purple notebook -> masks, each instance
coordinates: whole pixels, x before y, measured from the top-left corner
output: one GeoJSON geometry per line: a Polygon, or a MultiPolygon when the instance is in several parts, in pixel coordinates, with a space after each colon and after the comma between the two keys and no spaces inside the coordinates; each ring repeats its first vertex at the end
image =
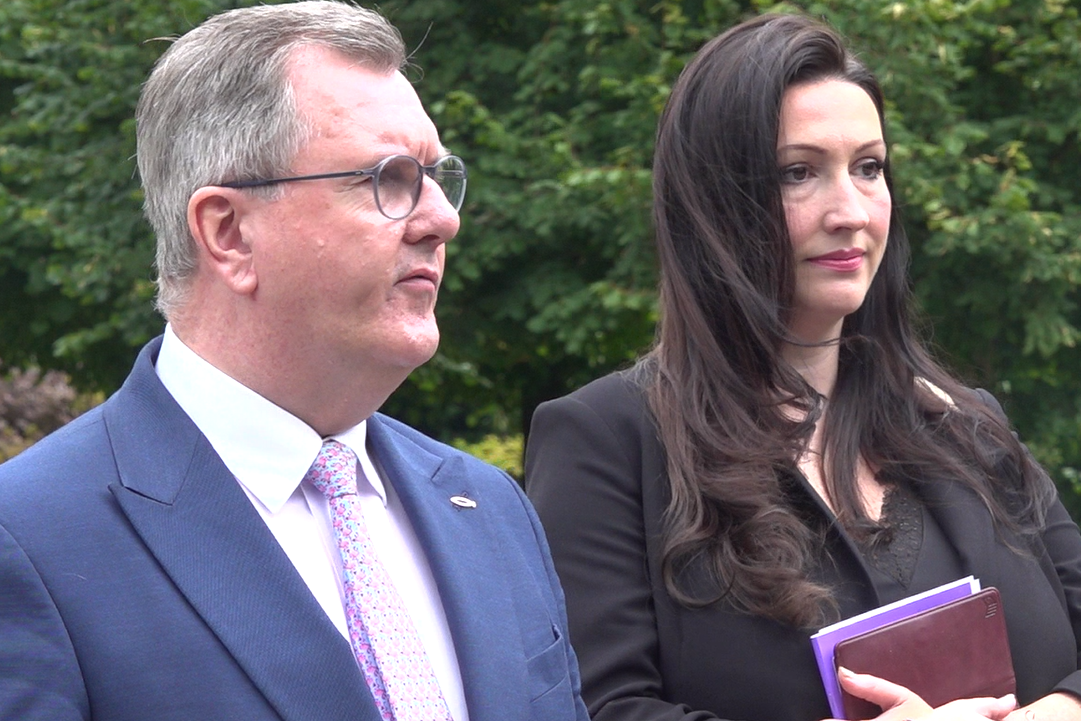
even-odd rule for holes
{"type": "Polygon", "coordinates": [[[980,590],[980,583],[972,575],[872,610],[826,627],[811,636],[811,642],[833,716],[838,719],[845,719],[841,690],[837,679],[834,661],[834,648],[841,641],[912,615],[970,595],[980,590]]]}

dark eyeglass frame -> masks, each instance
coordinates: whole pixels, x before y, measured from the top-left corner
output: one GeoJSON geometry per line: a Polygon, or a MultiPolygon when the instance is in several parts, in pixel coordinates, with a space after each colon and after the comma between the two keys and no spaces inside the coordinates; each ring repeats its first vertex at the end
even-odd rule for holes
{"type": "Polygon", "coordinates": [[[387,156],[372,168],[308,175],[218,183],[219,187],[242,189],[262,187],[291,182],[356,177],[373,177],[373,191],[377,208],[382,215],[392,220],[400,220],[411,214],[419,201],[424,175],[433,178],[457,213],[463,205],[468,175],[464,160],[455,155],[445,155],[431,165],[424,165],[414,157],[402,154],[387,156]],[[406,159],[413,162],[418,168],[417,181],[411,195],[412,201],[407,211],[399,215],[392,215],[385,210],[379,194],[381,172],[390,163],[401,159],[406,159]],[[457,199],[451,197],[446,189],[440,181],[440,177],[460,177],[461,190],[457,199]],[[458,163],[459,168],[445,168],[448,162],[458,163]]]}

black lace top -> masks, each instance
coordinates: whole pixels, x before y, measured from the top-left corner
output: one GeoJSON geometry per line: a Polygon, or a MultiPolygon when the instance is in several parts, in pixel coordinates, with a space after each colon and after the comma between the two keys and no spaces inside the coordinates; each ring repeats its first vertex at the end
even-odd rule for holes
{"type": "Polygon", "coordinates": [[[914,589],[929,588],[965,575],[959,556],[921,501],[908,489],[891,485],[884,497],[880,522],[883,528],[865,543],[857,544],[881,602],[885,604],[911,595],[914,589]]]}

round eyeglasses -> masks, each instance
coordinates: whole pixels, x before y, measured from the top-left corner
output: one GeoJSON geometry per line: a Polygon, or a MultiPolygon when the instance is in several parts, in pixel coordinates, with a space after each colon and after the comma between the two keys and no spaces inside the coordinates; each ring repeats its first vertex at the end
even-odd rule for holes
{"type": "Polygon", "coordinates": [[[425,175],[433,179],[440,187],[451,205],[458,211],[463,204],[467,181],[467,170],[464,162],[460,157],[453,155],[444,156],[431,165],[424,165],[410,155],[391,155],[370,168],[357,170],[270,179],[226,182],[218,185],[222,187],[243,189],[268,186],[283,183],[312,180],[357,177],[371,177],[375,201],[378,210],[388,219],[397,220],[407,217],[415,208],[419,200],[425,175]]]}

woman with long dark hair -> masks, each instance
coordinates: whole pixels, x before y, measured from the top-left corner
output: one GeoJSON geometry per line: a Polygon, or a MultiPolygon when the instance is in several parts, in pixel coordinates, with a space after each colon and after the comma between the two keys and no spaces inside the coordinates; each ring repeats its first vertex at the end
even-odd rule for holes
{"type": "Polygon", "coordinates": [[[845,677],[846,689],[883,707],[882,718],[1001,719],[1012,713],[1036,721],[1081,720],[1079,649],[1081,634],[1081,539],[1048,478],[1016,439],[992,396],[965,387],[932,359],[913,332],[909,311],[908,246],[892,190],[880,85],[831,28],[801,15],[768,15],[738,25],[703,47],[677,81],[659,125],[654,166],[656,240],[661,268],[660,319],[655,347],[630,370],[612,374],[536,410],[528,446],[525,483],[547,531],[567,599],[572,642],[579,654],[585,698],[595,721],[673,720],[811,721],[831,715],[808,637],[816,628],[971,574],[1000,590],[1017,682],[1017,711],[1012,698],[963,700],[933,709],[906,690],[867,676],[845,677]]]}

